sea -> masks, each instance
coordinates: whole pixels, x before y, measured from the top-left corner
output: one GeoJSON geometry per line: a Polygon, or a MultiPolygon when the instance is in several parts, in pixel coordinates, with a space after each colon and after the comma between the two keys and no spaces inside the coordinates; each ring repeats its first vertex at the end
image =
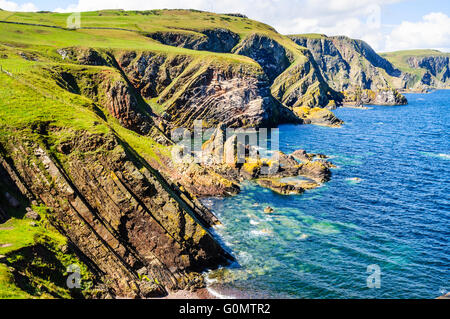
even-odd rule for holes
{"type": "Polygon", "coordinates": [[[251,181],[243,183],[241,193],[233,197],[204,199],[204,203],[213,210],[223,224],[212,231],[237,260],[233,264],[207,273],[208,288],[212,294],[224,298],[435,298],[450,291],[450,90],[440,90],[425,94],[405,94],[410,104],[402,106],[370,106],[366,109],[338,108],[333,112],[346,123],[340,129],[310,125],[280,125],[279,130],[279,147],[285,154],[304,148],[308,153],[325,153],[337,167],[332,170],[331,180],[320,187],[298,195],[280,195],[251,181]],[[267,205],[275,210],[269,214],[263,211],[267,205]]]}

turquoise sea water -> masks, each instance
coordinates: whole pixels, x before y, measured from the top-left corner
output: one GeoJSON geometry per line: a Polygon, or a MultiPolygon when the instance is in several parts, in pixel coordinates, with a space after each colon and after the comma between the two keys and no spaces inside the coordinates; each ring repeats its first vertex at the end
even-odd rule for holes
{"type": "Polygon", "coordinates": [[[210,273],[211,289],[225,295],[245,297],[290,298],[435,298],[450,288],[450,91],[437,91],[430,94],[407,94],[409,106],[374,106],[368,110],[341,108],[334,113],[346,123],[338,129],[307,125],[284,125],[280,127],[280,149],[288,153],[300,148],[329,155],[338,168],[334,169],[331,181],[319,188],[300,195],[283,196],[262,188],[251,182],[245,183],[239,195],[223,199],[208,199],[204,202],[215,211],[224,226],[215,230],[238,260],[232,267],[210,273]],[[377,264],[381,270],[381,288],[367,288],[367,265],[377,264]],[[269,204],[274,210],[274,214],[265,214],[262,209],[269,204]]]}

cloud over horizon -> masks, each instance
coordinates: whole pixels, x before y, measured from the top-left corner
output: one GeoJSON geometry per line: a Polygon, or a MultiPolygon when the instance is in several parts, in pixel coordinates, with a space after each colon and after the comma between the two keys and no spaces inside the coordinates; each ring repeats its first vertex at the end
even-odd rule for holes
{"type": "MultiPolygon", "coordinates": [[[[193,0],[189,2],[182,0],[82,0],[74,0],[74,3],[67,6],[54,8],[56,12],[78,12],[105,9],[145,10],[150,9],[195,9],[220,13],[238,12],[246,15],[250,18],[266,23],[276,28],[282,34],[305,33],[323,33],[329,35],[343,35],[364,40],[370,44],[376,51],[391,51],[405,49],[428,48],[440,49],[448,51],[450,47],[450,19],[448,15],[442,12],[424,12],[421,21],[401,21],[397,24],[388,26],[382,24],[383,7],[406,0],[313,0],[225,0],[218,2],[207,0],[193,0]]],[[[0,8],[13,11],[37,11],[37,7],[31,2],[21,5],[9,0],[0,0],[0,8]]]]}
{"type": "Polygon", "coordinates": [[[38,9],[33,3],[29,2],[22,4],[17,4],[16,2],[4,0],[0,0],[0,8],[4,10],[11,11],[24,11],[28,12],[33,11],[38,11],[38,9]]]}

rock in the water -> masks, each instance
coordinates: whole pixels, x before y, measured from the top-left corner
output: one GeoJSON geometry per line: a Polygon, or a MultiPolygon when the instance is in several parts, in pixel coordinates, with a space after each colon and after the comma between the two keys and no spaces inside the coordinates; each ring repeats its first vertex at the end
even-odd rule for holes
{"type": "Polygon", "coordinates": [[[267,213],[272,213],[274,211],[272,207],[268,206],[264,208],[264,212],[267,213]]]}
{"type": "Polygon", "coordinates": [[[268,188],[277,193],[284,195],[301,194],[306,190],[315,188],[320,185],[313,181],[300,180],[282,181],[278,178],[261,178],[256,181],[259,185],[263,187],[268,188]]]}
{"type": "Polygon", "coordinates": [[[301,149],[294,151],[291,155],[295,158],[301,161],[302,162],[307,162],[312,160],[312,157],[304,150],[301,149]]]}
{"type": "Polygon", "coordinates": [[[331,111],[325,108],[315,107],[311,108],[306,106],[302,106],[300,107],[294,107],[293,110],[296,115],[303,120],[304,124],[312,124],[324,126],[335,127],[340,127],[344,122],[336,117],[331,111]]]}
{"type": "Polygon", "coordinates": [[[327,163],[329,162],[322,161],[316,160],[318,161],[309,162],[302,164],[299,171],[299,174],[307,177],[319,182],[324,182],[329,180],[331,175],[330,167],[327,163]]]}

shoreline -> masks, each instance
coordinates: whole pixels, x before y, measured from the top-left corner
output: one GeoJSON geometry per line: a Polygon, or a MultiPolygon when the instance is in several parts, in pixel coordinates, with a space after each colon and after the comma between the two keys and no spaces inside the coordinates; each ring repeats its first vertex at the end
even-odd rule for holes
{"type": "Polygon", "coordinates": [[[201,288],[194,291],[185,290],[169,291],[167,296],[161,297],[149,298],[152,299],[220,299],[215,296],[211,294],[208,288],[201,288]]]}

